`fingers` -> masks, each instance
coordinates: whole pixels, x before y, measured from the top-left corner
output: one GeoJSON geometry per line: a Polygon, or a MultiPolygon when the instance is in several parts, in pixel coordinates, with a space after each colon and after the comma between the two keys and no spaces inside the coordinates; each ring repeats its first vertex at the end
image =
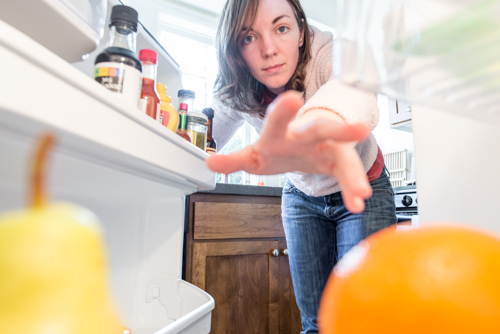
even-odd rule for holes
{"type": "Polygon", "coordinates": [[[364,209],[364,200],[370,197],[372,193],[372,190],[367,178],[365,169],[357,152],[351,145],[342,143],[327,142],[323,148],[335,157],[335,162],[332,168],[333,174],[337,179],[341,188],[341,192],[346,208],[353,213],[361,213],[364,209]]]}
{"type": "Polygon", "coordinates": [[[278,96],[274,102],[269,105],[266,115],[266,122],[261,134],[261,138],[267,141],[268,140],[279,139],[284,137],[289,123],[294,119],[298,111],[304,103],[300,93],[293,91],[288,91],[278,96]]]}
{"type": "Polygon", "coordinates": [[[251,146],[249,146],[235,153],[232,153],[228,155],[220,155],[220,154],[211,156],[206,159],[207,167],[212,171],[221,173],[226,174],[230,174],[240,170],[243,170],[249,172],[257,168],[257,160],[251,146]]]}
{"type": "Polygon", "coordinates": [[[329,140],[348,142],[358,141],[366,139],[370,134],[370,128],[366,125],[361,123],[353,124],[346,124],[333,121],[319,119],[307,123],[300,127],[291,130],[290,134],[293,139],[305,142],[315,142],[329,140]]]}

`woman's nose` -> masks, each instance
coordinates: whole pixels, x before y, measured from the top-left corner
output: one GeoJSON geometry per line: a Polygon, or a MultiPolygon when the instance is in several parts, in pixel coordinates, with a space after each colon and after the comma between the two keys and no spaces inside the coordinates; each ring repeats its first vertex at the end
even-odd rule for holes
{"type": "Polygon", "coordinates": [[[277,45],[271,36],[264,36],[262,39],[262,55],[265,59],[266,58],[276,55],[278,51],[277,45]]]}

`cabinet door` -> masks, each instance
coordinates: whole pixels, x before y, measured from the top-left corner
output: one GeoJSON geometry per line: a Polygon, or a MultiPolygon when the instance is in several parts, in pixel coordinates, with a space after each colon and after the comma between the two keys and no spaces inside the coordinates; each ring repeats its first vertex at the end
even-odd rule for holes
{"type": "Polygon", "coordinates": [[[300,333],[302,329],[300,312],[297,306],[293,286],[287,253],[286,240],[279,241],[280,255],[278,260],[279,262],[279,311],[280,309],[279,317],[280,326],[279,334],[296,334],[300,333]]]}
{"type": "Polygon", "coordinates": [[[389,117],[391,126],[397,126],[408,121],[411,121],[412,117],[411,109],[411,105],[405,102],[391,99],[388,99],[389,107],[389,117]]]}
{"type": "Polygon", "coordinates": [[[211,334],[278,334],[280,322],[279,317],[280,290],[279,285],[279,259],[284,256],[275,257],[272,253],[275,249],[279,251],[279,241],[237,241],[235,242],[197,242],[193,244],[192,283],[209,293],[215,299],[215,308],[212,313],[211,334]]]}

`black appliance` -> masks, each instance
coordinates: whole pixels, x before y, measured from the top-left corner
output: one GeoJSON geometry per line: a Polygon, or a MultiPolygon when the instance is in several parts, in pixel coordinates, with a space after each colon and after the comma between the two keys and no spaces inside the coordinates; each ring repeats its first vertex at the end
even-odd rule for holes
{"type": "Polygon", "coordinates": [[[418,214],[418,201],[416,185],[410,185],[394,188],[396,211],[396,215],[398,219],[398,223],[405,221],[411,221],[413,216],[418,214]]]}

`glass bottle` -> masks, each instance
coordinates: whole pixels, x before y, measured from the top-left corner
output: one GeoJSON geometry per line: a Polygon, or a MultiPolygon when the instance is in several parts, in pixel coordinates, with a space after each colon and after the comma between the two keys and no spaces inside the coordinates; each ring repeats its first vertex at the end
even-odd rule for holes
{"type": "Polygon", "coordinates": [[[141,86],[142,66],[136,55],[136,41],[138,18],[138,13],[133,8],[121,5],[117,5],[112,8],[110,21],[109,40],[106,49],[96,57],[95,64],[95,80],[111,91],[123,97],[124,99],[138,109],[141,92],[141,86]]]}
{"type": "Polygon", "coordinates": [[[258,184],[256,185],[260,186],[264,186],[266,185],[264,176],[262,175],[259,176],[258,184]]]}
{"type": "Polygon", "coordinates": [[[194,100],[196,96],[196,95],[194,91],[182,89],[178,91],[178,96],[179,104],[183,103],[187,104],[187,109],[188,113],[194,110],[194,100]]]}
{"type": "Polygon", "coordinates": [[[188,116],[187,132],[191,139],[191,143],[193,144],[205,152],[206,146],[207,126],[206,124],[208,120],[207,116],[200,112],[190,112],[188,116]]]}
{"type": "Polygon", "coordinates": [[[217,150],[217,145],[215,140],[212,135],[212,130],[214,114],[214,110],[211,108],[204,108],[202,112],[206,115],[208,119],[207,124],[207,131],[206,148],[206,152],[211,155],[215,155],[217,150]]]}
{"type": "Polygon", "coordinates": [[[188,108],[187,104],[181,102],[179,110],[180,122],[179,127],[176,133],[183,138],[190,142],[191,142],[191,138],[189,136],[187,132],[187,119],[188,113],[187,108],[188,108]]]}
{"type": "Polygon", "coordinates": [[[157,92],[156,87],[157,63],[157,54],[155,51],[148,49],[142,49],[139,53],[139,59],[142,65],[142,71],[143,75],[141,97],[141,109],[149,116],[156,120],[160,113],[160,99],[157,92]]]}

